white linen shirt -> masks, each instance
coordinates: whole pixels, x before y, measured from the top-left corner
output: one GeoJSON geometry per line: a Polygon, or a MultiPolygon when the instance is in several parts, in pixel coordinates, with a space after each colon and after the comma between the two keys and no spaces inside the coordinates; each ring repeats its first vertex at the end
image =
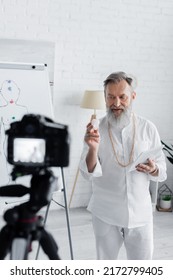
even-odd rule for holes
{"type": "MultiPolygon", "coordinates": [[[[88,152],[88,145],[84,142],[84,147],[79,166],[81,172],[83,176],[91,181],[92,185],[92,195],[87,209],[92,212],[94,215],[107,223],[118,226],[131,228],[141,226],[152,221],[152,207],[151,198],[149,190],[149,186],[150,180],[157,181],[162,181],[166,180],[166,165],[164,153],[161,151],[159,156],[155,160],[159,170],[159,175],[155,177],[148,174],[137,171],[137,170],[129,172],[130,165],[126,167],[122,167],[117,163],[110,140],[108,132],[108,119],[107,116],[101,119],[99,127],[100,141],[97,163],[93,173],[89,173],[86,164],[86,156],[88,152]]],[[[135,115],[136,131],[133,161],[137,158],[141,152],[161,146],[160,138],[157,129],[153,123],[139,116],[135,115]]],[[[134,128],[132,118],[128,125],[119,132],[114,125],[110,126],[114,141],[115,148],[120,162],[129,163],[129,157],[132,146],[132,138],[134,128]]]]}

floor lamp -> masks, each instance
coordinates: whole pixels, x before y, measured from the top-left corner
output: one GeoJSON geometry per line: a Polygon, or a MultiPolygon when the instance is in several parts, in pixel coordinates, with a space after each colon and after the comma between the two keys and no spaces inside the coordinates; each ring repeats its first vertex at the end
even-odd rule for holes
{"type": "MultiPolygon", "coordinates": [[[[90,109],[94,110],[93,111],[93,113],[91,116],[90,121],[93,122],[93,126],[94,124],[94,120],[96,120],[97,119],[96,110],[105,110],[106,107],[105,104],[104,92],[103,91],[93,90],[86,90],[84,93],[82,101],[80,105],[81,108],[90,109]]],[[[71,203],[74,192],[76,185],[79,173],[79,167],[78,167],[75,178],[71,194],[69,202],[69,209],[71,204],[71,203]]],[[[96,123],[95,123],[96,125],[98,124],[96,123]]]]}

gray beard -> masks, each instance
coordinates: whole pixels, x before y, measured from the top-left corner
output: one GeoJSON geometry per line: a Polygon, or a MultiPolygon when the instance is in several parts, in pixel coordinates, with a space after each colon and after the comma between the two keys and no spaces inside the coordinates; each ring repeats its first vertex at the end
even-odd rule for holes
{"type": "Polygon", "coordinates": [[[110,108],[107,109],[107,118],[110,124],[115,128],[119,130],[121,130],[126,126],[129,124],[132,111],[132,107],[130,104],[130,107],[124,109],[124,111],[122,112],[120,116],[116,117],[113,112],[112,112],[110,108]]]}

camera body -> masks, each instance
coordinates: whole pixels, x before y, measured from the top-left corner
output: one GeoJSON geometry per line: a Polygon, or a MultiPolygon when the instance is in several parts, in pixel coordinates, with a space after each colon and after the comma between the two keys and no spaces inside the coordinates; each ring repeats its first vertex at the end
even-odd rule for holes
{"type": "Polygon", "coordinates": [[[39,168],[56,167],[65,167],[69,165],[69,148],[70,140],[67,126],[54,122],[51,119],[41,115],[27,114],[23,116],[21,121],[11,123],[10,128],[5,132],[8,136],[7,157],[8,162],[13,165],[33,169],[37,167],[39,168]]]}

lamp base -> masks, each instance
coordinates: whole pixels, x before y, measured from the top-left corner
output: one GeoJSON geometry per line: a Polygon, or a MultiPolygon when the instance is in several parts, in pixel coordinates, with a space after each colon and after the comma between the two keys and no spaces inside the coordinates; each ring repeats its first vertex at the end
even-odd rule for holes
{"type": "Polygon", "coordinates": [[[91,115],[90,123],[93,119],[96,119],[96,114],[95,114],[91,115]]]}

